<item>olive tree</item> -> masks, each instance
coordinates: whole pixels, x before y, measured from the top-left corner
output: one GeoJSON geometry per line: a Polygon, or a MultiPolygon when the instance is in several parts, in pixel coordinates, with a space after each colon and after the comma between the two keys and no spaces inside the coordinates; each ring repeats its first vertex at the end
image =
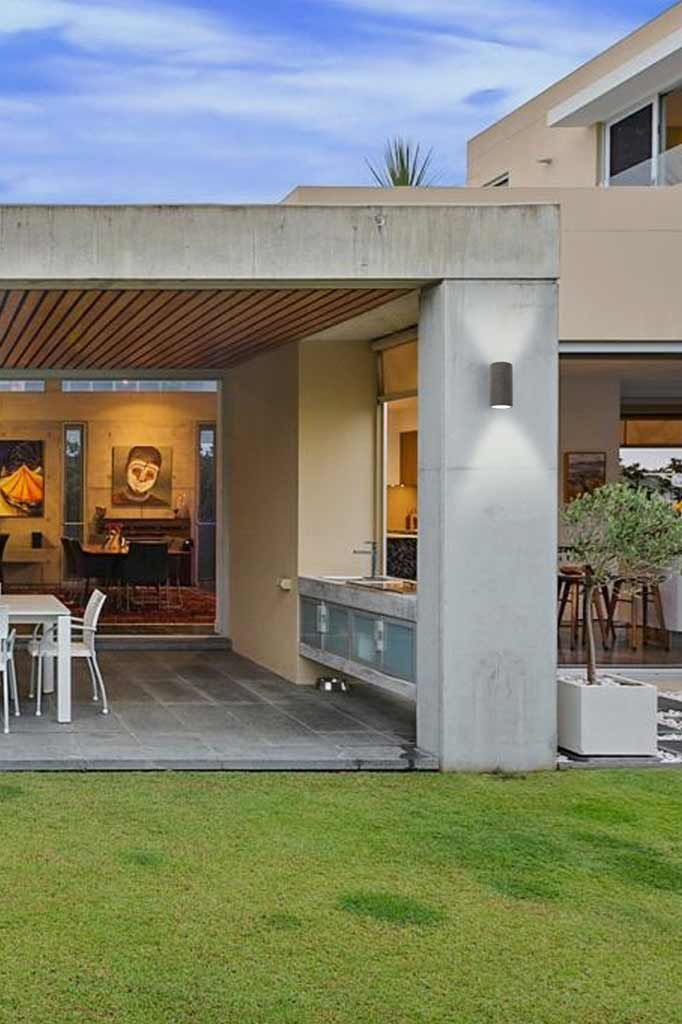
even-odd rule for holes
{"type": "Polygon", "coordinates": [[[598,683],[592,605],[594,590],[616,580],[624,580],[633,596],[645,587],[660,584],[675,571],[682,556],[682,518],[668,500],[644,487],[634,487],[626,483],[614,483],[605,485],[570,502],[562,513],[567,527],[572,558],[583,567],[585,592],[585,625],[587,641],[587,682],[594,685],[598,683]]]}

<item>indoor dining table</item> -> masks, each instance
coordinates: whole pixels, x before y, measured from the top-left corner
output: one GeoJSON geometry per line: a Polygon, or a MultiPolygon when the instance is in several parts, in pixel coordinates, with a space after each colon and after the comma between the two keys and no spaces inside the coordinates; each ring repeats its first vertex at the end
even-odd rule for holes
{"type": "Polygon", "coordinates": [[[68,724],[71,720],[72,689],[71,678],[71,613],[68,607],[51,594],[33,594],[11,595],[1,594],[0,604],[8,609],[10,625],[42,625],[48,628],[55,626],[58,654],[56,658],[45,658],[43,677],[43,693],[54,692],[54,661],[57,661],[57,722],[68,724]]]}

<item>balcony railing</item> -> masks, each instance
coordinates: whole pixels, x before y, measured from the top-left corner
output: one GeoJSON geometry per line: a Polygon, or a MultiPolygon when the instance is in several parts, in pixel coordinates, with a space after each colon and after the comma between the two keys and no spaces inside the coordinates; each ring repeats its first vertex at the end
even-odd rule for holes
{"type": "Polygon", "coordinates": [[[608,185],[612,187],[625,186],[670,186],[682,184],[682,144],[660,154],[656,157],[629,168],[617,175],[610,177],[608,185]]]}

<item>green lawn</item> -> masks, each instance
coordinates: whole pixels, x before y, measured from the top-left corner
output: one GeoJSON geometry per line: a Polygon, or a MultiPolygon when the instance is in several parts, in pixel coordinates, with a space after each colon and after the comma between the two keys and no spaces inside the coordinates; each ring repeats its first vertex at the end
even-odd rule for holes
{"type": "Polygon", "coordinates": [[[682,941],[682,773],[652,770],[637,772],[565,772],[522,779],[425,775],[166,774],[6,775],[0,777],[3,881],[0,911],[0,1024],[87,1024],[91,1022],[182,1024],[420,1024],[658,1024],[679,1019],[682,941]]]}

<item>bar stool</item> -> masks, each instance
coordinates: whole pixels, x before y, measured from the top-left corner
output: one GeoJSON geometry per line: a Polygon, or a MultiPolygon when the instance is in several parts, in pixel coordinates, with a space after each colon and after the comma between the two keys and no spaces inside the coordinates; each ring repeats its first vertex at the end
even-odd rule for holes
{"type": "Polygon", "coordinates": [[[570,649],[575,650],[581,641],[580,628],[582,624],[582,645],[586,643],[586,625],[588,613],[597,619],[599,626],[603,650],[608,650],[609,642],[610,607],[606,588],[595,587],[592,593],[591,608],[589,612],[586,606],[587,592],[585,586],[585,571],[578,566],[564,565],[559,568],[558,579],[558,629],[560,629],[567,609],[570,609],[570,649]]]}
{"type": "Polygon", "coordinates": [[[672,633],[666,627],[659,583],[636,584],[636,592],[628,592],[628,586],[633,582],[624,578],[615,581],[613,588],[609,610],[609,630],[615,643],[615,631],[621,624],[616,622],[616,615],[619,605],[627,608],[628,616],[622,625],[628,630],[631,650],[637,651],[651,643],[650,630],[654,629],[663,634],[663,645],[666,650],[672,650],[672,633]],[[650,625],[650,611],[654,612],[657,622],[656,626],[650,625]],[[641,608],[641,622],[640,624],[638,612],[641,608]]]}

